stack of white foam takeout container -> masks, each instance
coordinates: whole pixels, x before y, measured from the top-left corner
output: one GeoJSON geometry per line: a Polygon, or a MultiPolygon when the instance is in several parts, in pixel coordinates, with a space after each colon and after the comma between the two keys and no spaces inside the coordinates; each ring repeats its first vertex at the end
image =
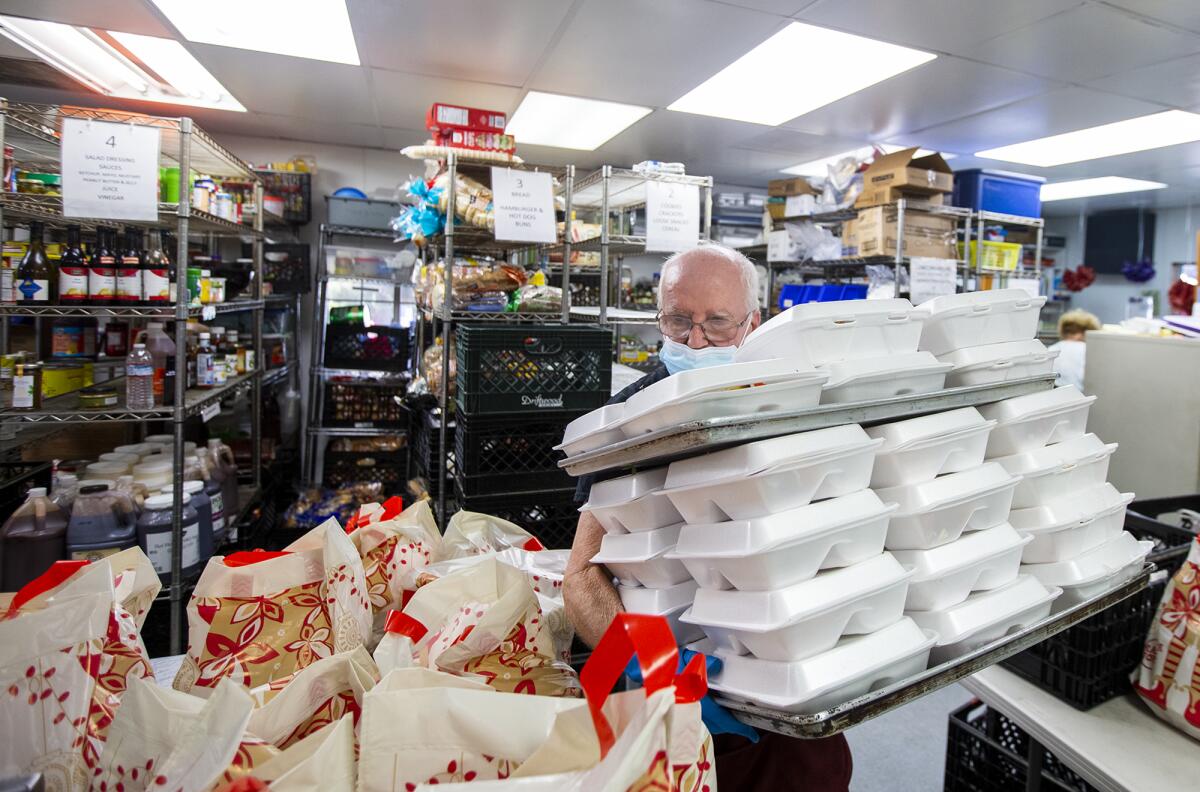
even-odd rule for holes
{"type": "MultiPolygon", "coordinates": [[[[976,408],[964,408],[865,428],[853,423],[748,443],[596,483],[584,508],[606,531],[595,561],[613,572],[625,609],[666,616],[679,642],[723,659],[709,685],[728,696],[791,712],[815,712],[919,672],[1040,620],[1061,604],[1082,601],[1137,570],[1148,549],[1120,531],[1127,497],[1104,483],[1111,447],[1084,433],[1089,400],[1072,388],[1059,388],[976,408]]],[[[595,411],[569,426],[562,446],[570,455],[696,420],[923,394],[961,385],[985,385],[1050,373],[1053,356],[1034,337],[1042,299],[1014,289],[937,298],[915,310],[905,299],[805,304],[780,314],[750,335],[732,364],[675,375],[645,389],[621,407],[595,411]]]]}

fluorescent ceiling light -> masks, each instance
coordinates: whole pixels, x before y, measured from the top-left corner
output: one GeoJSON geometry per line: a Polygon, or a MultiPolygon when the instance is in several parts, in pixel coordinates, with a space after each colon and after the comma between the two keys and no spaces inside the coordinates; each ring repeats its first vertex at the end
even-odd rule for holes
{"type": "Polygon", "coordinates": [[[671,104],[667,109],[774,126],[797,117],[934,59],[935,54],[802,23],[792,23],[671,104]],[[812,71],[812,64],[825,64],[829,67],[812,71]]]}
{"type": "Polygon", "coordinates": [[[515,138],[516,142],[590,151],[595,149],[651,112],[651,108],[569,96],[530,91],[524,98],[506,126],[505,132],[515,138]]]}
{"type": "Polygon", "coordinates": [[[153,0],[154,3],[188,41],[353,65],[360,63],[345,0],[173,0],[153,0]]]}
{"type": "Polygon", "coordinates": [[[1046,202],[1104,195],[1163,189],[1169,185],[1159,182],[1109,176],[1043,184],[1041,188],[1041,201],[1046,202]]]}
{"type": "MultiPolygon", "coordinates": [[[[782,169],[782,173],[811,177],[826,177],[830,166],[849,156],[854,156],[861,161],[872,154],[874,147],[866,146],[828,157],[792,166],[782,169]]],[[[908,147],[891,144],[880,144],[879,146],[887,155],[908,147]]],[[[927,149],[919,148],[914,157],[922,157],[939,152],[927,149]]],[[[954,154],[942,153],[943,159],[948,160],[955,158],[954,154]]]]}
{"type": "Polygon", "coordinates": [[[112,97],[244,112],[245,108],[180,44],[173,40],[115,32],[109,32],[39,20],[0,16],[0,34],[19,44],[53,67],[98,93],[112,97]]]}
{"type": "Polygon", "coordinates": [[[1200,115],[1178,110],[1177,109],[996,148],[979,152],[974,156],[1003,160],[1041,167],[1047,167],[1175,145],[1200,140],[1200,115]]]}

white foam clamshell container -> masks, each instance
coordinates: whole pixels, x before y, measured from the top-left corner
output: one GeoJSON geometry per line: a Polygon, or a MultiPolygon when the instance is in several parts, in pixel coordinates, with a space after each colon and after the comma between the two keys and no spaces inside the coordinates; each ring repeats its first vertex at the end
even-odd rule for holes
{"type": "Polygon", "coordinates": [[[555,448],[562,451],[569,457],[597,449],[624,440],[624,435],[619,426],[625,415],[625,403],[618,403],[601,407],[591,411],[569,423],[565,428],[563,442],[555,448]]]}
{"type": "Polygon", "coordinates": [[[940,296],[921,304],[921,310],[929,313],[922,328],[918,349],[940,356],[959,349],[1009,342],[1030,340],[1036,337],[1039,313],[1046,300],[1044,296],[1034,297],[1021,289],[1001,289],[940,296]]]}
{"type": "Polygon", "coordinates": [[[916,351],[924,313],[916,309],[905,299],[879,300],[856,300],[802,304],[793,307],[764,323],[747,337],[734,356],[739,361],[762,361],[776,358],[789,359],[812,367],[844,360],[879,357],[916,351]]]}
{"type": "Polygon", "coordinates": [[[939,664],[968,653],[990,642],[1030,626],[1049,615],[1053,603],[1062,593],[1061,589],[1048,587],[1032,575],[1021,574],[1013,581],[1002,587],[973,594],[961,602],[943,609],[931,611],[910,611],[905,614],[924,629],[931,631],[937,635],[937,643],[931,654],[931,664],[939,664]]]}
{"type": "Polygon", "coordinates": [[[738,654],[750,653],[762,659],[784,661],[798,660],[831,649],[843,635],[872,633],[894,623],[903,617],[908,580],[912,575],[887,553],[880,553],[869,559],[845,568],[824,572],[809,580],[770,591],[725,591],[702,589],[697,592],[694,604],[681,618],[683,622],[700,626],[714,644],[738,654]]]}
{"type": "Polygon", "coordinates": [[[925,352],[909,352],[871,358],[861,358],[831,363],[827,367],[830,376],[821,394],[821,404],[848,403],[885,399],[905,395],[924,394],[942,390],[951,365],[939,362],[932,354],[925,352]]]}
{"type": "Polygon", "coordinates": [[[753,519],[707,524],[689,524],[681,527],[675,548],[666,557],[680,560],[703,588],[760,591],[782,588],[812,578],[819,570],[848,566],[877,556],[882,552],[890,514],[895,510],[894,504],[884,504],[871,490],[865,490],[753,519]]]}
{"type": "MultiPolygon", "coordinates": [[[[664,492],[688,524],[708,524],[734,520],[747,520],[801,507],[817,500],[845,495],[865,489],[869,484],[875,451],[881,441],[868,438],[856,424],[832,429],[853,431],[833,433],[827,429],[791,436],[812,452],[750,475],[736,473],[717,480],[671,489],[672,472],[668,474],[668,489],[664,492]],[[831,432],[815,443],[810,435],[831,432]]],[[[687,464],[692,459],[670,465],[673,472],[677,464],[687,464]]],[[[681,474],[680,479],[692,478],[681,474]]]]}
{"type": "Polygon", "coordinates": [[[983,530],[1003,523],[1008,517],[1012,500],[1019,480],[997,463],[986,463],[974,469],[947,475],[926,482],[876,490],[881,500],[898,503],[899,508],[890,521],[886,545],[889,550],[925,550],[956,541],[964,532],[983,530]]]}
{"type": "Polygon", "coordinates": [[[696,582],[690,580],[668,588],[656,589],[618,585],[617,590],[625,610],[634,613],[663,616],[667,621],[678,644],[682,645],[702,638],[704,633],[698,626],[681,622],[680,617],[690,607],[697,588],[696,582]]]}
{"type": "Polygon", "coordinates": [[[1054,361],[1060,352],[1048,350],[1040,340],[1025,340],[1004,342],[960,349],[936,356],[939,361],[952,364],[953,368],[947,375],[946,388],[988,385],[1052,374],[1054,361]]]}
{"type": "Polygon", "coordinates": [[[738,655],[727,649],[716,648],[709,640],[692,644],[689,648],[705,654],[716,654],[723,662],[722,671],[709,677],[709,687],[732,699],[756,703],[775,709],[795,713],[816,713],[922,672],[928,665],[930,651],[937,636],[921,629],[910,618],[902,618],[892,625],[866,635],[845,637],[829,650],[802,660],[787,662],[764,660],[751,656],[738,655]]]}
{"type": "Polygon", "coordinates": [[[969,407],[866,428],[868,436],[884,439],[884,443],[877,453],[870,486],[877,488],[902,485],[931,480],[941,474],[958,472],[978,467],[983,461],[989,433],[996,422],[985,420],[975,408],[969,407]]]}
{"type": "Polygon", "coordinates": [[[648,531],[676,524],[682,521],[682,517],[667,498],[660,492],[667,478],[667,467],[661,467],[598,482],[592,486],[588,502],[580,510],[590,513],[600,522],[606,533],[613,534],[648,531]]]}
{"type": "Polygon", "coordinates": [[[1141,569],[1146,557],[1153,548],[1154,542],[1149,540],[1139,541],[1127,532],[1123,531],[1110,540],[1074,558],[1054,563],[1026,564],[1021,567],[1021,572],[1035,577],[1047,586],[1057,586],[1063,589],[1063,599],[1056,604],[1056,610],[1062,610],[1084,601],[1131,578],[1141,569]]]}
{"type": "Polygon", "coordinates": [[[1013,508],[1026,508],[1046,504],[1058,498],[1105,482],[1111,456],[1117,448],[1117,444],[1104,444],[1095,434],[1088,434],[1032,451],[993,459],[1011,473],[1023,476],[1014,493],[1013,508]]]}
{"type": "Polygon", "coordinates": [[[623,585],[653,588],[668,588],[687,581],[691,578],[682,562],[664,557],[674,546],[682,526],[674,525],[652,531],[633,533],[607,534],[602,538],[600,552],[591,558],[592,563],[604,564],[623,585]]]}
{"type": "Polygon", "coordinates": [[[988,440],[987,457],[1005,456],[1035,450],[1044,446],[1065,441],[1084,434],[1091,404],[1096,400],[1096,396],[1084,396],[1073,384],[1026,395],[983,406],[978,409],[983,416],[998,422],[988,440]]]}
{"type": "Polygon", "coordinates": [[[1106,483],[1058,498],[1043,506],[1014,510],[1010,514],[1009,520],[1015,529],[1033,539],[1024,549],[1023,562],[1027,564],[1052,563],[1071,559],[1103,544],[1122,531],[1126,508],[1134,497],[1134,493],[1120,493],[1112,484],[1106,483]]]}
{"type": "Polygon", "coordinates": [[[1007,522],[991,528],[971,533],[954,542],[927,550],[894,551],[893,555],[902,566],[914,572],[909,588],[906,609],[910,611],[927,611],[943,609],[963,601],[972,591],[988,590],[1003,586],[1016,578],[1020,566],[1023,548],[1032,539],[1020,536],[1007,522]]]}

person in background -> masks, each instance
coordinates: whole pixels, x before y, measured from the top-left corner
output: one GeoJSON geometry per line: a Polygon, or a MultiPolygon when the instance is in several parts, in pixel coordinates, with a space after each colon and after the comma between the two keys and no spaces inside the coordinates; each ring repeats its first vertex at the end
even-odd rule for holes
{"type": "Polygon", "coordinates": [[[1054,369],[1060,385],[1073,385],[1082,391],[1083,387],[1086,351],[1085,336],[1087,331],[1101,329],[1101,323],[1096,316],[1082,309],[1076,309],[1061,315],[1058,324],[1059,341],[1048,348],[1060,352],[1054,363],[1054,369]]]}
{"type": "MultiPolygon", "coordinates": [[[[707,243],[669,258],[662,267],[658,301],[658,326],[664,338],[657,368],[613,397],[609,403],[621,403],[648,386],[680,371],[734,362],[735,350],[760,323],[758,277],[752,262],[734,249],[707,243]]],[[[713,735],[718,788],[743,792],[804,790],[811,792],[841,792],[848,789],[853,765],[848,745],[843,735],[817,740],[802,740],[768,732],[758,733],[709,700],[704,703],[705,721],[713,735]]],[[[564,579],[565,610],[580,639],[594,647],[622,607],[611,572],[589,560],[599,552],[604,530],[598,521],[585,511],[580,517],[564,579]]],[[[576,501],[587,501],[593,479],[586,475],[578,481],[576,501]]]]}

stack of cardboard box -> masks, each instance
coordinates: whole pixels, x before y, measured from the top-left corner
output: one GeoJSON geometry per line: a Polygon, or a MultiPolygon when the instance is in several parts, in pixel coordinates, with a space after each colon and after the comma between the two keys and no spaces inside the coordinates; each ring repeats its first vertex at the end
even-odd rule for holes
{"type": "MultiPolygon", "coordinates": [[[[953,173],[939,153],[916,158],[917,148],[911,148],[876,158],[863,174],[864,189],[854,205],[859,210],[857,219],[843,224],[843,246],[847,251],[856,250],[858,256],[894,256],[897,250],[898,228],[898,212],[895,203],[901,198],[940,206],[953,188],[953,173]]],[[[903,255],[909,257],[956,258],[955,218],[906,207],[903,231],[903,255]]]]}

